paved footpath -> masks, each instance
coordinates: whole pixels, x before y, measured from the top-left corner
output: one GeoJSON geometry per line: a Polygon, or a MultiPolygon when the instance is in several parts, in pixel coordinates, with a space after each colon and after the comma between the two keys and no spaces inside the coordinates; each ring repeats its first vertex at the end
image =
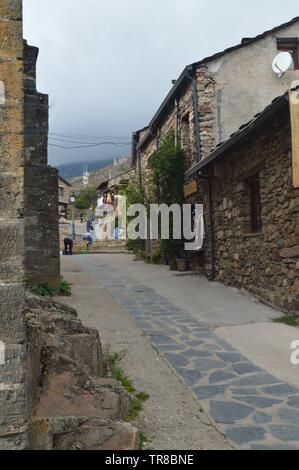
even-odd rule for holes
{"type": "MultiPolygon", "coordinates": [[[[154,267],[133,263],[130,256],[99,256],[75,257],[67,263],[77,263],[128,312],[134,322],[144,333],[154,347],[176,373],[182,382],[192,393],[219,431],[231,440],[237,448],[254,449],[299,449],[299,388],[289,382],[282,380],[280,374],[274,374],[260,366],[259,357],[254,363],[250,358],[252,344],[244,353],[232,345],[236,340],[233,333],[238,317],[242,328],[239,333],[244,335],[247,324],[258,324],[259,319],[264,326],[268,320],[269,332],[272,326],[269,320],[279,314],[274,310],[264,307],[228,288],[215,284],[211,284],[197,277],[174,277],[162,267],[154,267]],[[154,277],[147,277],[163,272],[164,290],[160,278],[160,290],[154,277]],[[197,293],[190,299],[190,286],[197,286],[197,293]],[[211,303],[207,303],[205,287],[211,297],[211,303]],[[211,320],[207,314],[200,302],[206,304],[211,320]],[[232,339],[231,343],[224,339],[223,335],[229,339],[231,333],[232,339]],[[175,285],[176,292],[169,290],[171,285],[175,285]]],[[[287,339],[299,339],[297,330],[289,328],[287,339]]],[[[298,375],[298,369],[294,368],[293,372],[298,375]]],[[[271,351],[267,350],[267,355],[271,355],[271,351]]]]}

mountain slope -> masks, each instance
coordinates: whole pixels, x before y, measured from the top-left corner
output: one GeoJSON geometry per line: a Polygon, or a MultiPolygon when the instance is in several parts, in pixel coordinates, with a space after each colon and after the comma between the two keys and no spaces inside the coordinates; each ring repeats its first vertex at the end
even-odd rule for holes
{"type": "Polygon", "coordinates": [[[56,167],[58,170],[60,175],[64,178],[68,180],[72,180],[74,178],[82,176],[83,172],[83,166],[87,164],[89,172],[91,172],[108,166],[113,163],[113,159],[102,160],[89,162],[77,162],[58,165],[56,167]]]}

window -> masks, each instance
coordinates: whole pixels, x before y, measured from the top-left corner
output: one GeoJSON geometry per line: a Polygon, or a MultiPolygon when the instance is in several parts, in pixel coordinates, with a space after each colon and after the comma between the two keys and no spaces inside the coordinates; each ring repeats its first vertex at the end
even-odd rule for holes
{"type": "Polygon", "coordinates": [[[182,142],[183,147],[189,150],[190,146],[190,122],[189,113],[182,118],[181,124],[182,142]]]}
{"type": "Polygon", "coordinates": [[[260,185],[259,176],[256,176],[249,179],[248,182],[250,202],[250,225],[251,233],[260,233],[262,229],[261,208],[261,204],[260,185]]]}
{"type": "Polygon", "coordinates": [[[294,68],[295,70],[299,70],[299,39],[297,38],[293,38],[289,39],[278,39],[277,42],[277,47],[278,51],[284,52],[288,52],[292,55],[294,64],[294,68]]]}

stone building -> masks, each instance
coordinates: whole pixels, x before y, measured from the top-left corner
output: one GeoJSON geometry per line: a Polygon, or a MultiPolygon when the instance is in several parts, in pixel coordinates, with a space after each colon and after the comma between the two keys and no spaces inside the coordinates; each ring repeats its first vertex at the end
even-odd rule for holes
{"type": "MultiPolygon", "coordinates": [[[[181,143],[186,156],[185,167],[188,175],[184,189],[186,203],[197,203],[214,198],[221,193],[220,188],[214,186],[219,179],[198,179],[197,166],[205,165],[215,149],[242,125],[250,120],[275,98],[291,88],[293,83],[299,80],[299,17],[254,37],[244,38],[240,44],[197,62],[186,67],[155,114],[148,127],[134,133],[132,148],[132,165],[139,169],[141,177],[148,167],[148,162],[167,133],[174,132],[177,142],[181,143]],[[272,71],[272,61],[280,51],[289,51],[293,58],[293,67],[280,79],[272,71]]],[[[244,197],[240,203],[237,196],[226,198],[220,204],[218,200],[213,201],[219,211],[215,216],[215,234],[211,224],[209,224],[210,214],[206,213],[205,217],[208,221],[208,240],[204,252],[192,256],[205,267],[205,272],[212,279],[218,279],[234,285],[243,286],[268,302],[291,311],[299,308],[296,293],[297,260],[294,256],[279,259],[277,263],[273,261],[275,241],[275,223],[270,224],[273,231],[272,245],[267,238],[267,218],[263,222],[263,233],[251,234],[248,228],[248,189],[244,189],[240,173],[240,189],[244,197]],[[226,235],[220,227],[222,218],[227,224],[227,229],[232,238],[229,242],[226,235]],[[236,233],[229,225],[234,224],[238,227],[244,223],[244,234],[239,227],[236,233]],[[247,262],[244,257],[247,252],[256,257],[255,261],[249,257],[247,262]],[[260,268],[256,267],[257,258],[264,260],[260,268]],[[246,211],[242,222],[238,219],[238,214],[246,211]],[[242,204],[241,208],[235,207],[234,202],[242,204]],[[240,240],[233,239],[238,233],[240,240]],[[278,287],[275,294],[273,287],[278,287]]],[[[225,168],[226,176],[223,180],[223,186],[232,184],[231,177],[251,165],[262,156],[247,153],[248,163],[243,157],[236,162],[231,158],[225,168]]],[[[288,226],[289,234],[283,231],[277,243],[286,249],[292,248],[292,243],[296,246],[292,234],[291,214],[284,213],[284,228],[288,226]]],[[[286,191],[287,182],[277,181],[277,193],[283,189],[285,199],[282,204],[291,206],[296,205],[296,190],[286,191]]],[[[269,150],[272,138],[269,128],[260,139],[269,150]]],[[[265,200],[272,198],[269,185],[262,181],[265,200]]],[[[285,138],[290,137],[285,127],[285,138]]],[[[263,210],[268,211],[272,203],[263,210]]],[[[259,182],[252,182],[257,186],[259,182]]]]}
{"type": "Polygon", "coordinates": [[[293,81],[299,79],[299,17],[281,25],[254,38],[244,38],[240,44],[218,53],[186,67],[155,114],[148,127],[133,134],[133,142],[132,161],[134,165],[139,161],[142,166],[146,167],[148,159],[153,155],[163,137],[171,130],[175,132],[177,139],[181,142],[186,154],[186,170],[190,167],[193,163],[207,157],[217,144],[226,139],[243,123],[248,121],[275,98],[288,89],[293,81]],[[294,61],[293,70],[289,70],[280,81],[272,70],[272,62],[278,51],[288,51],[293,55],[294,61]]]}
{"type": "Polygon", "coordinates": [[[60,175],[58,175],[58,191],[59,213],[59,217],[62,217],[67,218],[68,214],[68,209],[70,202],[70,197],[72,189],[72,185],[60,175]]]}
{"type": "Polygon", "coordinates": [[[107,203],[114,203],[114,197],[116,196],[124,190],[135,175],[135,170],[130,170],[122,173],[116,176],[112,177],[107,180],[102,182],[97,188],[97,191],[100,198],[102,197],[107,203]]]}
{"type": "Polygon", "coordinates": [[[203,265],[207,274],[214,278],[227,284],[244,288],[266,302],[287,311],[299,312],[299,180],[298,175],[299,155],[297,142],[299,138],[298,118],[299,109],[295,111],[297,115],[296,124],[291,127],[289,95],[285,94],[276,100],[261,113],[213,151],[207,158],[196,164],[186,172],[186,180],[196,177],[198,189],[196,201],[204,204],[207,232],[203,254],[203,265]]]}
{"type": "Polygon", "coordinates": [[[41,281],[47,282],[55,288],[60,284],[60,265],[58,211],[58,171],[48,165],[48,119],[49,111],[47,95],[37,92],[36,87],[36,64],[39,50],[35,47],[30,46],[24,40],[24,88],[25,98],[24,111],[25,133],[25,240],[26,250],[25,254],[26,280],[28,284],[41,281]]]}

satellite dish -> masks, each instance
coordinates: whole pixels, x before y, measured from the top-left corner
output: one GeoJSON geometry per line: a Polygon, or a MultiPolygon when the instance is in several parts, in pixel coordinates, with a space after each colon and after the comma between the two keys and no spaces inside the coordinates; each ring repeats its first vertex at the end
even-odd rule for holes
{"type": "Polygon", "coordinates": [[[288,52],[280,52],[274,59],[272,64],[272,68],[274,72],[275,73],[281,78],[284,76],[287,71],[293,67],[293,59],[292,55],[288,52]]]}

